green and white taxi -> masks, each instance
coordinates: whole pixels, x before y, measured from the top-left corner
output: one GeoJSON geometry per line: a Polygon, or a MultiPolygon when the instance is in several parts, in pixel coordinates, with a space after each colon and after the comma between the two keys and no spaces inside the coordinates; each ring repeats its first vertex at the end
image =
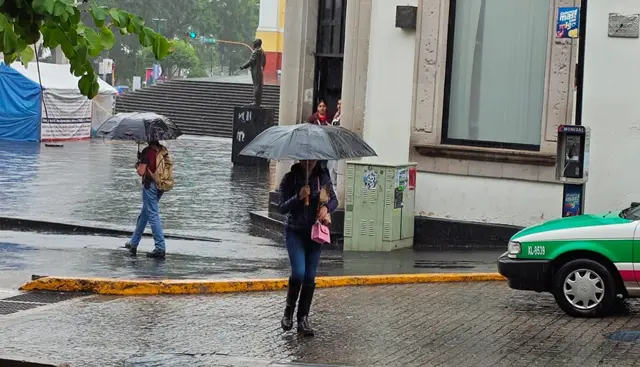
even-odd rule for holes
{"type": "Polygon", "coordinates": [[[623,299],[640,297],[640,203],[633,203],[630,207],[621,211],[561,218],[523,229],[511,238],[506,252],[498,259],[498,271],[508,279],[509,286],[514,289],[542,292],[551,292],[559,306],[568,314],[577,317],[603,317],[613,312],[623,299]]]}

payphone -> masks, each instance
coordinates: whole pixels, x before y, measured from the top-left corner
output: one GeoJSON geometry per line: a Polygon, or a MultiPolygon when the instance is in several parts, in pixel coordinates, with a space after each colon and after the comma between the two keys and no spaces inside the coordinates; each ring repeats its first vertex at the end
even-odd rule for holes
{"type": "Polygon", "coordinates": [[[556,179],[564,183],[563,194],[563,204],[562,217],[579,215],[583,214],[584,200],[584,186],[588,180],[589,164],[590,132],[590,128],[580,125],[559,125],[558,130],[556,164],[556,179]]]}
{"type": "Polygon", "coordinates": [[[590,140],[590,128],[580,125],[561,125],[558,127],[557,150],[557,158],[556,177],[559,181],[573,183],[585,183],[588,178],[589,148],[590,140]]]}

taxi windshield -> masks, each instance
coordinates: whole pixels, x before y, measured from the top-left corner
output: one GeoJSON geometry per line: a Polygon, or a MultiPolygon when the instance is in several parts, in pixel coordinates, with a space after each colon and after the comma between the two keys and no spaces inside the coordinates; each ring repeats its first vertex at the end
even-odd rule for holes
{"type": "Polygon", "coordinates": [[[636,220],[640,220],[640,203],[632,203],[631,206],[621,211],[619,215],[622,218],[634,221],[636,220]]]}

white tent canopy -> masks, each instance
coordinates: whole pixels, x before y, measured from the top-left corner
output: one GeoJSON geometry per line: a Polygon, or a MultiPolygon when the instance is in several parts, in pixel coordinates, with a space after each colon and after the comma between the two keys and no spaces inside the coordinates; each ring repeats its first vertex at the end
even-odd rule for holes
{"type": "MultiPolygon", "coordinates": [[[[13,62],[11,67],[26,76],[33,81],[42,85],[44,89],[51,89],[71,91],[80,93],[78,86],[79,77],[74,76],[71,72],[69,64],[62,64],[40,63],[40,79],[38,72],[38,66],[36,62],[29,63],[27,69],[19,62],[13,62]]],[[[98,76],[99,88],[99,94],[117,94],[117,90],[99,77],[98,76]]]]}
{"type": "Polygon", "coordinates": [[[98,95],[91,100],[81,94],[77,84],[80,79],[71,73],[69,64],[63,64],[39,63],[39,70],[36,62],[29,63],[26,69],[20,62],[14,62],[11,67],[36,83],[41,84],[43,89],[43,104],[41,134],[41,141],[86,139],[91,137],[91,131],[104,122],[111,114],[117,90],[98,77],[99,89],[98,95]]]}

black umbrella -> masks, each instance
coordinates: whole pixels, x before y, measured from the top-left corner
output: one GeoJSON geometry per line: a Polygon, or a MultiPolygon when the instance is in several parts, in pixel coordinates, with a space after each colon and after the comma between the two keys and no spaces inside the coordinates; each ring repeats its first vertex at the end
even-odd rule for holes
{"type": "Polygon", "coordinates": [[[376,156],[376,152],[354,132],[339,126],[325,126],[306,123],[296,125],[284,126],[275,126],[268,128],[251,141],[239,154],[275,160],[287,159],[292,160],[335,160],[376,156]]]}
{"type": "Polygon", "coordinates": [[[96,131],[95,137],[113,140],[120,140],[142,142],[169,140],[173,140],[183,134],[179,128],[167,117],[151,112],[133,112],[129,113],[120,113],[107,119],[96,131]]]}

